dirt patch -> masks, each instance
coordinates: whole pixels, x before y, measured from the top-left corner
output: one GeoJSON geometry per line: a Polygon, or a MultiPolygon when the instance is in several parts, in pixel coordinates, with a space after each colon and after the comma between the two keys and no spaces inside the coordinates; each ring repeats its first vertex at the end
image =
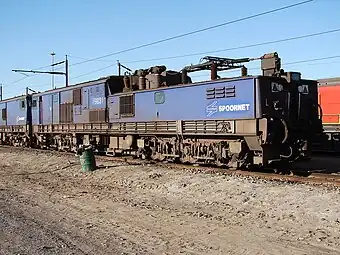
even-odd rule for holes
{"type": "Polygon", "coordinates": [[[204,174],[195,174],[177,170],[145,165],[129,165],[123,162],[96,162],[105,166],[92,173],[81,173],[77,157],[50,153],[30,152],[17,149],[0,148],[0,254],[99,254],[289,254],[340,254],[340,190],[305,185],[263,181],[252,178],[241,178],[204,174]]]}

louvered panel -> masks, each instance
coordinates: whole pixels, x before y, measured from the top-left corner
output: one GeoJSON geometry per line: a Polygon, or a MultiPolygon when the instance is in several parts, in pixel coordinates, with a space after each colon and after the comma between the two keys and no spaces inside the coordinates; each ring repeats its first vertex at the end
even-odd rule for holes
{"type": "Polygon", "coordinates": [[[153,122],[148,122],[147,124],[146,122],[146,127],[147,131],[156,131],[156,124],[153,122]]]}
{"type": "Polygon", "coordinates": [[[214,122],[209,122],[205,123],[205,127],[204,127],[206,132],[213,132],[213,133],[217,131],[217,125],[216,121],[212,121],[214,122]]]}
{"type": "Polygon", "coordinates": [[[125,130],[128,131],[135,131],[136,129],[136,123],[132,123],[134,122],[130,123],[125,123],[125,130]]]}
{"type": "Polygon", "coordinates": [[[106,120],[106,110],[104,109],[97,109],[93,110],[90,110],[89,113],[89,121],[92,123],[96,123],[105,122],[106,120]]]}
{"type": "Polygon", "coordinates": [[[226,128],[232,132],[233,132],[234,128],[234,123],[233,121],[229,121],[213,120],[205,121],[201,120],[203,121],[184,121],[183,124],[183,133],[203,133],[207,134],[212,133],[210,134],[220,133],[222,129],[226,128]]]}
{"type": "Polygon", "coordinates": [[[206,89],[206,99],[215,99],[226,98],[235,97],[236,95],[236,91],[235,86],[224,86],[226,87],[222,87],[210,88],[206,89]]]}
{"type": "Polygon", "coordinates": [[[177,130],[177,126],[175,121],[171,122],[156,122],[156,131],[160,132],[169,131],[175,131],[177,130]]]}
{"type": "Polygon", "coordinates": [[[135,112],[135,98],[134,94],[131,95],[121,96],[119,100],[120,114],[123,117],[129,117],[134,116],[135,112]]]}
{"type": "Polygon", "coordinates": [[[137,131],[144,132],[146,132],[146,123],[144,122],[138,122],[136,125],[137,131]]]}
{"type": "Polygon", "coordinates": [[[101,109],[97,111],[99,112],[98,114],[98,118],[99,122],[106,122],[106,111],[105,109],[101,109]]]}
{"type": "Polygon", "coordinates": [[[206,90],[206,98],[209,99],[214,99],[215,97],[215,88],[209,88],[207,89],[206,90]]]}
{"type": "Polygon", "coordinates": [[[81,105],[82,103],[82,93],[81,95],[82,89],[80,88],[78,89],[74,89],[73,92],[73,99],[74,105],[81,105]]]}
{"type": "Polygon", "coordinates": [[[97,122],[98,120],[98,114],[97,110],[90,110],[89,113],[89,121],[92,122],[97,122]]]}

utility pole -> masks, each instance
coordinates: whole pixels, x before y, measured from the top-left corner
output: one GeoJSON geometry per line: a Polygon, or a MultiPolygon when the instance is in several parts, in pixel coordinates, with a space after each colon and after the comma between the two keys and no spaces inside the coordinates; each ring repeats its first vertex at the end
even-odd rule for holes
{"type": "Polygon", "coordinates": [[[69,71],[68,62],[68,58],[66,54],[65,59],[65,80],[66,78],[65,83],[67,88],[69,85],[69,76],[68,69],[69,71]]]}
{"type": "Polygon", "coordinates": [[[120,60],[117,60],[118,72],[118,76],[121,76],[121,65],[119,61],[120,60]]]}
{"type": "Polygon", "coordinates": [[[54,73],[53,75],[54,71],[54,56],[57,55],[53,52],[50,53],[50,54],[52,58],[51,68],[52,67],[51,73],[52,71],[51,83],[52,89],[56,88],[54,86],[54,73]]]}
{"type": "Polygon", "coordinates": [[[0,100],[1,102],[3,98],[3,94],[2,96],[3,92],[2,87],[2,83],[0,83],[0,100]]]}

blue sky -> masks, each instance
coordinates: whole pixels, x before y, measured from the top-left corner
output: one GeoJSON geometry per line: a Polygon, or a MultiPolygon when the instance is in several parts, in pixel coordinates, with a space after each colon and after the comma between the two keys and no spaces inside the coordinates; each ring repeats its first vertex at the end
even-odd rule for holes
{"type": "MultiPolygon", "coordinates": [[[[315,0],[311,3],[189,36],[95,61],[73,66],[72,64],[93,58],[172,36],[277,8],[296,3],[302,0],[258,0],[228,1],[224,0],[206,1],[201,0],[195,1],[181,0],[149,2],[133,0],[115,1],[111,0],[91,1],[87,0],[57,1],[32,0],[28,1],[9,1],[1,0],[0,5],[0,29],[1,33],[0,48],[0,83],[3,83],[4,98],[23,94],[26,86],[41,91],[51,89],[51,77],[47,75],[36,75],[23,79],[24,75],[12,72],[11,69],[34,69],[50,65],[51,59],[50,52],[55,51],[55,62],[64,60],[65,53],[70,55],[70,84],[98,78],[106,75],[117,74],[117,67],[114,65],[118,59],[132,69],[145,68],[154,65],[165,65],[170,69],[180,70],[183,66],[198,62],[204,55],[158,61],[131,63],[138,60],[163,57],[209,51],[247,45],[325,31],[340,28],[340,0],[315,0]],[[113,64],[110,68],[77,78],[78,76],[101,68],[113,64]]],[[[303,77],[313,79],[340,76],[340,58],[285,66],[284,63],[331,56],[340,56],[340,31],[326,35],[294,41],[216,53],[211,55],[235,58],[244,57],[257,57],[269,52],[277,51],[282,59],[284,69],[289,70],[300,71],[303,77]]],[[[55,84],[59,87],[64,86],[64,76],[55,76],[55,84]]],[[[195,79],[206,79],[205,73],[194,73],[195,79]]],[[[250,68],[259,66],[259,62],[253,62],[246,65],[250,68]]],[[[248,71],[252,74],[260,74],[260,69],[248,71]]]]}

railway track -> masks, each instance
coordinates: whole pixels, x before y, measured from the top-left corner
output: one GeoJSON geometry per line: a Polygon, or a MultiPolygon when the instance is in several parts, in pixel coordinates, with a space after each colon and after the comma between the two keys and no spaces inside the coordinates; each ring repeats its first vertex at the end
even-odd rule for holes
{"type": "MultiPolygon", "coordinates": [[[[266,171],[250,171],[231,169],[222,169],[217,167],[195,166],[182,165],[174,163],[170,163],[154,162],[152,161],[148,163],[144,162],[144,164],[148,164],[152,163],[153,165],[163,167],[185,171],[188,171],[195,174],[203,173],[207,174],[224,175],[239,177],[258,179],[269,181],[273,181],[293,183],[303,183],[307,184],[320,185],[340,187],[340,174],[329,173],[307,172],[295,171],[291,174],[278,174],[274,172],[266,171]]],[[[128,163],[136,164],[136,160],[132,160],[128,163]]],[[[113,160],[108,158],[107,160],[113,160]]]]}
{"type": "MultiPolygon", "coordinates": [[[[122,165],[152,165],[152,166],[190,172],[190,173],[199,174],[223,175],[255,179],[260,180],[280,182],[301,184],[321,185],[331,187],[340,187],[340,164],[338,172],[327,172],[327,170],[312,170],[292,169],[289,174],[279,174],[268,170],[264,171],[250,171],[207,166],[201,165],[187,165],[168,162],[161,162],[150,160],[146,160],[136,159],[131,156],[114,157],[110,156],[96,154],[96,158],[101,161],[122,163],[122,165]]],[[[0,148],[4,148],[16,150],[29,151],[33,150],[42,153],[51,153],[62,156],[68,155],[69,156],[75,155],[75,153],[68,152],[47,150],[8,146],[6,145],[0,145],[0,148]]]]}

